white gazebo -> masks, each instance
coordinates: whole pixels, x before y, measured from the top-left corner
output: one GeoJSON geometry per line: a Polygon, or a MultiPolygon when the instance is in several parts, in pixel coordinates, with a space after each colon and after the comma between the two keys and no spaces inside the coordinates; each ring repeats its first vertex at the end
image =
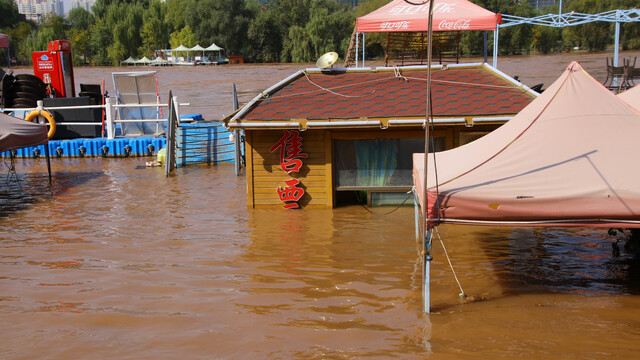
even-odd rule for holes
{"type": "Polygon", "coordinates": [[[200,61],[204,60],[204,56],[205,48],[197,44],[197,45],[191,48],[190,51],[194,51],[194,52],[198,51],[202,53],[202,55],[200,59],[195,58],[197,59],[195,60],[200,60],[200,61]]]}
{"type": "Polygon", "coordinates": [[[127,58],[127,59],[120,62],[121,66],[123,64],[127,65],[131,65],[136,63],[136,60],[134,58],[130,57],[127,58]]]}
{"type": "Polygon", "coordinates": [[[222,59],[222,52],[225,50],[214,43],[213,42],[210,46],[205,49],[205,51],[212,52],[217,52],[218,54],[216,58],[216,63],[220,62],[222,59]]]}
{"type": "Polygon", "coordinates": [[[151,60],[145,56],[139,60],[135,61],[135,64],[146,65],[147,65],[151,64],[151,60]]]}

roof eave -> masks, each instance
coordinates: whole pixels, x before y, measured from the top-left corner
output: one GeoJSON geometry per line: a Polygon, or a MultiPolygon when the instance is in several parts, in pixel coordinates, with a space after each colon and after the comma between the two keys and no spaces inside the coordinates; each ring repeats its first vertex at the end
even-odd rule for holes
{"type": "MultiPolygon", "coordinates": [[[[262,120],[246,121],[248,120],[230,121],[225,125],[231,129],[248,129],[252,130],[263,129],[298,129],[302,130],[313,129],[323,129],[378,128],[385,129],[391,127],[422,127],[425,122],[425,118],[391,118],[387,119],[360,119],[296,120],[286,121],[262,120]]],[[[475,124],[502,124],[510,120],[514,115],[478,116],[456,117],[438,117],[433,119],[435,125],[447,126],[448,125],[462,125],[467,127],[471,127],[475,124]]]]}

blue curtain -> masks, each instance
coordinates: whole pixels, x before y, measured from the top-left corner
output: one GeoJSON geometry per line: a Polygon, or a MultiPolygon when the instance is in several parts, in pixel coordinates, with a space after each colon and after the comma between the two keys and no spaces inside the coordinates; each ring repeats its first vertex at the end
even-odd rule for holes
{"type": "Polygon", "coordinates": [[[356,159],[356,168],[357,166],[355,186],[387,186],[397,167],[398,149],[397,140],[380,139],[380,140],[355,141],[356,159]]]}

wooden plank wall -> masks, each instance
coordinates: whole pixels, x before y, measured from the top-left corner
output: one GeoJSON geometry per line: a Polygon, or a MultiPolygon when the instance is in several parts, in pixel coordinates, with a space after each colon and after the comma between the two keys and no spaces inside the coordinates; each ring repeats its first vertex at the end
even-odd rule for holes
{"type": "Polygon", "coordinates": [[[248,199],[247,203],[249,207],[260,207],[281,206],[285,205],[280,201],[276,188],[285,186],[285,181],[294,178],[299,178],[306,192],[299,204],[303,207],[333,207],[332,171],[331,162],[331,141],[326,130],[308,130],[301,133],[303,140],[303,152],[308,154],[308,158],[303,159],[303,168],[299,174],[288,174],[280,168],[278,151],[271,153],[270,149],[284,134],[284,130],[246,130],[247,176],[247,193],[248,199]]]}

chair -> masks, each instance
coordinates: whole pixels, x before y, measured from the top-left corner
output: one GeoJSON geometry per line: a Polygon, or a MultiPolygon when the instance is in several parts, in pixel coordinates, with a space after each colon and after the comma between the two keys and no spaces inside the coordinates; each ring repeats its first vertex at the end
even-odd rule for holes
{"type": "Polygon", "coordinates": [[[637,57],[633,57],[633,63],[631,63],[631,59],[625,59],[626,64],[627,68],[627,83],[632,87],[636,85],[636,81],[640,81],[640,68],[637,68],[636,65],[637,57]]]}
{"type": "Polygon", "coordinates": [[[613,61],[608,58],[606,59],[607,71],[607,77],[603,83],[609,90],[616,90],[618,91],[625,90],[631,87],[628,81],[629,65],[628,67],[626,58],[623,62],[623,66],[614,66],[613,61]]]}

